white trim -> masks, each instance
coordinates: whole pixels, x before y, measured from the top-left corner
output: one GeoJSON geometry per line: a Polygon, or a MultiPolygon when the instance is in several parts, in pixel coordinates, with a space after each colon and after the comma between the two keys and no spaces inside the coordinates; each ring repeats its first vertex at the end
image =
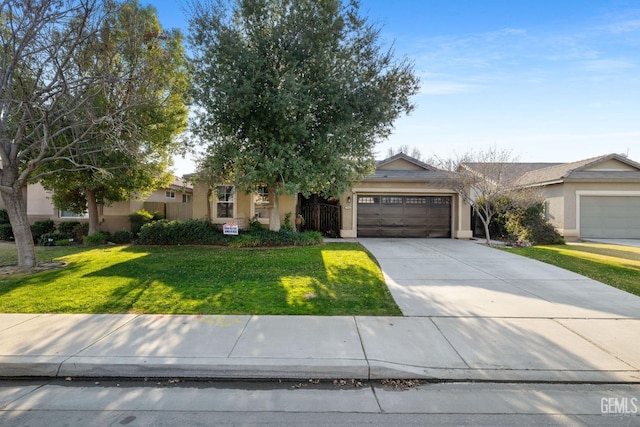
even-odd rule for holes
{"type": "Polygon", "coordinates": [[[238,194],[234,185],[226,184],[216,184],[214,187],[214,196],[212,202],[212,218],[218,222],[221,221],[226,221],[237,220],[238,214],[237,216],[238,203],[237,196],[238,194]],[[233,200],[233,204],[232,217],[218,217],[218,212],[217,208],[218,200],[218,194],[217,187],[232,187],[233,200]]]}
{"type": "Polygon", "coordinates": [[[640,191],[628,191],[606,190],[578,190],[575,192],[576,198],[576,237],[581,237],[580,234],[581,227],[580,224],[580,202],[582,196],[588,196],[611,197],[640,197],[640,191]]]}
{"type": "MultiPolygon", "coordinates": [[[[268,225],[270,221],[270,217],[273,212],[273,207],[271,201],[270,192],[269,194],[268,186],[262,186],[267,188],[267,196],[268,204],[265,206],[268,212],[269,217],[261,217],[257,218],[259,223],[263,225],[268,225]]],[[[256,192],[246,193],[249,194],[251,198],[250,209],[250,216],[252,219],[255,218],[256,212],[256,198],[260,193],[256,192]]]]}
{"type": "Polygon", "coordinates": [[[409,189],[404,188],[396,189],[389,189],[377,187],[369,188],[371,187],[363,188],[358,187],[352,190],[353,194],[364,193],[376,195],[391,195],[418,194],[427,196],[430,195],[440,195],[444,194],[449,195],[456,195],[457,193],[449,189],[419,189],[421,188],[409,189]]]}

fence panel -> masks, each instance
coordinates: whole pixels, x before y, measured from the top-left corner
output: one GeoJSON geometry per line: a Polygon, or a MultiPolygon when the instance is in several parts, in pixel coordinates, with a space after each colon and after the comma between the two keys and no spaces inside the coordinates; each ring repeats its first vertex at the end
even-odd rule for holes
{"type": "Polygon", "coordinates": [[[193,208],[192,203],[166,203],[166,213],[165,217],[170,220],[187,220],[192,218],[193,208]]]}

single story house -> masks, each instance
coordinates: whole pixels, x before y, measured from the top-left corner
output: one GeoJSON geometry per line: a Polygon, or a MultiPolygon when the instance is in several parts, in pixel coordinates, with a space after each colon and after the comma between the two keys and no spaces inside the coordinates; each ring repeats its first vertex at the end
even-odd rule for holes
{"type": "MultiPolygon", "coordinates": [[[[186,219],[192,217],[191,206],[193,188],[185,181],[175,176],[173,182],[164,188],[159,189],[144,197],[133,197],[129,201],[115,202],[108,206],[99,206],[100,224],[100,230],[111,232],[130,229],[129,215],[143,208],[151,212],[159,211],[165,216],[172,219],[186,219]]],[[[78,214],[58,209],[54,205],[51,198],[52,192],[44,189],[40,183],[29,184],[26,190],[25,198],[27,206],[27,213],[30,224],[36,221],[52,219],[57,223],[63,221],[87,221],[87,214],[78,214]]],[[[0,198],[0,208],[4,207],[0,198]]]]}
{"type": "MultiPolygon", "coordinates": [[[[445,172],[417,160],[405,154],[400,153],[378,163],[375,171],[338,198],[324,199],[316,195],[306,199],[300,195],[279,197],[281,220],[283,224],[286,213],[291,213],[292,218],[300,214],[304,219],[303,229],[319,230],[327,235],[347,238],[380,236],[393,237],[436,237],[469,239],[473,236],[470,227],[470,206],[462,200],[456,192],[447,187],[447,178],[445,172]]],[[[272,211],[273,201],[267,187],[263,187],[255,194],[236,193],[233,186],[223,183],[212,188],[203,182],[195,182],[193,197],[193,218],[206,218],[215,223],[237,222],[240,228],[248,227],[248,222],[254,218],[267,226],[272,211]]]]}
{"type": "MultiPolygon", "coordinates": [[[[567,239],[594,238],[640,238],[640,164],[620,154],[609,154],[569,163],[517,163],[505,164],[504,171],[509,177],[512,186],[538,189],[545,202],[545,213],[547,218],[563,237],[567,239]]],[[[466,165],[473,169],[473,164],[466,165]]]]}

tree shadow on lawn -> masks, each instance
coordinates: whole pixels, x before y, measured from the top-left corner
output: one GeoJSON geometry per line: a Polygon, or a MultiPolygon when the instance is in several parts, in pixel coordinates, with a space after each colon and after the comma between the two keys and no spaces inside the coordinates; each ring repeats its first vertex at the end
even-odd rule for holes
{"type": "Polygon", "coordinates": [[[77,263],[72,263],[63,267],[31,274],[10,276],[0,279],[0,312],[39,313],[47,312],[54,313],[64,313],[69,312],[67,303],[74,295],[63,295],[69,291],[61,281],[65,276],[78,273],[82,268],[77,263]],[[52,309],[52,304],[56,305],[57,309],[52,309]],[[43,286],[47,288],[43,293],[43,286]]]}
{"type": "Polygon", "coordinates": [[[565,251],[582,253],[586,255],[589,260],[600,261],[599,259],[593,258],[588,255],[608,257],[613,259],[607,261],[614,262],[631,268],[640,269],[640,249],[634,248],[627,248],[619,246],[587,243],[570,243],[572,244],[557,246],[546,246],[542,248],[561,253],[565,251]]]}
{"type": "Polygon", "coordinates": [[[360,247],[355,248],[342,243],[315,247],[270,249],[225,249],[205,247],[175,248],[128,247],[122,251],[144,255],[86,274],[84,278],[120,278],[122,283],[100,298],[102,302],[93,307],[92,312],[101,313],[195,314],[330,315],[401,315],[400,311],[390,295],[377,265],[370,255],[360,247]],[[294,256],[290,251],[298,251],[300,256],[294,256]]]}

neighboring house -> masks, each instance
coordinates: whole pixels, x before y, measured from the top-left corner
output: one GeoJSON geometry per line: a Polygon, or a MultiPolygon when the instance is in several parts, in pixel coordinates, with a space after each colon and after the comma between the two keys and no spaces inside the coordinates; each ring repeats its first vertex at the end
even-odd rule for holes
{"type": "MultiPolygon", "coordinates": [[[[424,237],[471,238],[470,221],[470,206],[462,201],[458,194],[447,187],[446,173],[401,153],[378,163],[376,171],[359,182],[339,198],[326,200],[314,195],[308,199],[301,196],[279,196],[281,223],[286,213],[290,212],[292,217],[300,213],[304,218],[304,228],[320,231],[327,235],[351,238],[379,236],[394,237],[424,237]]],[[[194,218],[206,218],[215,223],[237,222],[241,228],[248,226],[248,221],[254,217],[267,226],[271,214],[272,196],[264,186],[258,194],[236,193],[233,186],[222,184],[209,188],[204,182],[194,184],[194,218]]]]}
{"type": "MultiPolygon", "coordinates": [[[[133,198],[128,201],[116,202],[108,206],[99,206],[100,224],[100,230],[111,232],[130,229],[129,215],[144,208],[152,212],[159,211],[170,219],[186,219],[192,217],[191,206],[193,188],[185,183],[181,178],[175,177],[174,181],[168,187],[158,189],[143,199],[133,198]]],[[[27,213],[30,223],[41,220],[51,219],[56,222],[73,220],[86,221],[88,215],[81,215],[57,209],[53,204],[51,198],[52,193],[44,189],[40,183],[28,185],[26,191],[27,213]]]]}
{"type": "MultiPolygon", "coordinates": [[[[569,163],[518,163],[508,164],[505,170],[510,175],[512,184],[518,187],[537,188],[545,201],[545,213],[548,219],[561,235],[568,239],[589,238],[640,238],[640,164],[619,154],[610,154],[569,163]]],[[[465,165],[473,170],[474,164],[470,163],[465,165]]]]}

